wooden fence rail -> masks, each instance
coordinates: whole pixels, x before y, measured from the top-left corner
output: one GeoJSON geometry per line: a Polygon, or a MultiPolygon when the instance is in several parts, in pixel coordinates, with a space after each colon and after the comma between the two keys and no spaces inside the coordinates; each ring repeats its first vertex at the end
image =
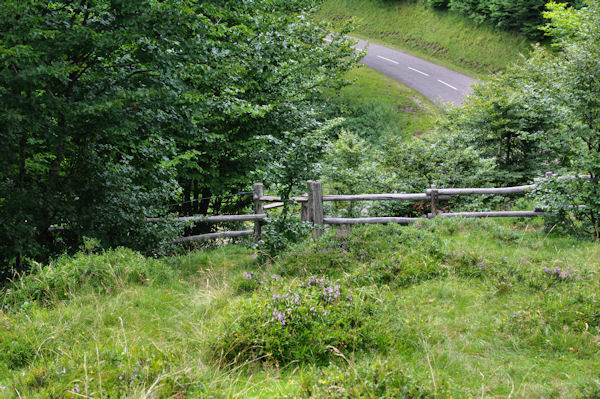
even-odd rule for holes
{"type": "MultiPolygon", "coordinates": [[[[325,225],[349,225],[358,224],[389,223],[408,224],[428,218],[442,217],[446,218],[451,217],[481,218],[494,217],[536,217],[545,213],[537,210],[523,211],[500,211],[443,213],[440,209],[440,201],[463,195],[501,195],[526,192],[534,189],[537,184],[498,188],[452,188],[446,189],[433,186],[424,193],[398,193],[376,194],[336,195],[323,195],[321,181],[307,181],[308,194],[291,199],[301,204],[300,221],[312,223],[314,227],[314,232],[317,237],[321,235],[325,225]],[[431,212],[421,218],[397,217],[325,218],[323,203],[334,201],[429,201],[431,212]]],[[[253,192],[254,213],[243,215],[194,216],[171,218],[146,218],[146,222],[157,222],[163,220],[167,220],[175,222],[200,222],[209,223],[232,222],[254,222],[253,230],[225,231],[183,237],[173,241],[177,243],[207,239],[246,236],[253,236],[254,241],[258,242],[262,236],[262,224],[267,217],[266,211],[284,206],[281,197],[264,195],[262,183],[254,183],[253,192]]],[[[570,179],[590,179],[590,175],[572,176],[560,176],[548,171],[545,178],[570,179]]],[[[60,226],[54,225],[48,228],[49,231],[69,230],[69,225],[60,226]]]]}
{"type": "MultiPolygon", "coordinates": [[[[322,233],[325,225],[344,225],[386,223],[408,224],[428,218],[442,217],[446,218],[453,217],[479,218],[498,217],[536,217],[545,213],[537,210],[523,211],[502,211],[442,213],[440,206],[440,201],[463,195],[501,195],[528,192],[536,188],[535,184],[512,187],[494,188],[452,188],[446,189],[433,186],[424,193],[359,194],[355,195],[323,195],[322,185],[321,181],[307,181],[308,194],[291,199],[301,204],[300,221],[312,223],[314,227],[314,233],[318,238],[322,233]],[[402,217],[379,217],[339,218],[325,217],[323,203],[335,201],[425,201],[429,202],[431,210],[426,216],[418,218],[402,217]]],[[[262,234],[262,224],[267,216],[264,211],[284,206],[281,197],[264,195],[262,183],[255,183],[253,187],[254,214],[246,215],[198,216],[174,218],[169,220],[180,222],[196,221],[209,223],[250,221],[254,222],[254,230],[230,231],[225,231],[185,237],[175,240],[175,242],[186,242],[198,240],[224,237],[253,236],[255,242],[260,241],[262,234]]],[[[553,177],[561,179],[576,178],[589,178],[589,176],[558,176],[548,172],[545,177],[553,177]]],[[[147,221],[154,222],[161,220],[161,218],[148,218],[147,221]]]]}

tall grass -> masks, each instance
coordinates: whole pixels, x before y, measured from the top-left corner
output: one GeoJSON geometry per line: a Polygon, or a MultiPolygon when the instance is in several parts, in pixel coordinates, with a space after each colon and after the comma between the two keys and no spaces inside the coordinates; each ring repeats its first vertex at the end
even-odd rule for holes
{"type": "Polygon", "coordinates": [[[501,70],[519,58],[519,54],[528,54],[530,43],[526,38],[513,33],[500,31],[486,25],[475,25],[471,20],[446,11],[436,11],[417,1],[355,0],[326,0],[317,16],[325,19],[342,20],[358,17],[359,22],[357,26],[356,35],[365,38],[403,50],[472,75],[484,75],[501,70]]]}

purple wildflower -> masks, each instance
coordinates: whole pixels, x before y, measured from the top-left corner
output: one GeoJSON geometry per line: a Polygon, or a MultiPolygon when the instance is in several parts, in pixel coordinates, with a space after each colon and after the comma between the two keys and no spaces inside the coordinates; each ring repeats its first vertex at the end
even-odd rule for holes
{"type": "Polygon", "coordinates": [[[285,326],[286,324],[286,318],[284,313],[279,311],[275,309],[273,311],[273,316],[274,316],[272,320],[276,320],[280,322],[282,326],[285,326]]]}
{"type": "Polygon", "coordinates": [[[477,265],[480,269],[484,271],[487,270],[488,266],[484,261],[481,257],[477,265]]]}

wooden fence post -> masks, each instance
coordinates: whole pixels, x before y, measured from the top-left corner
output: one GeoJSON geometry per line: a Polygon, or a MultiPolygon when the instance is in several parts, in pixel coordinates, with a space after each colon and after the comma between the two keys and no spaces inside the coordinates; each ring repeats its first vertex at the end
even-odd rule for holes
{"type": "Polygon", "coordinates": [[[303,222],[308,222],[309,217],[308,208],[308,201],[306,201],[301,203],[300,216],[300,221],[303,222]]]}
{"type": "Polygon", "coordinates": [[[315,228],[314,229],[315,235],[318,239],[322,234],[323,224],[324,220],[323,201],[322,185],[321,181],[309,181],[308,184],[309,188],[308,209],[309,220],[314,224],[315,228]]]}
{"type": "Polygon", "coordinates": [[[428,192],[426,193],[430,196],[431,204],[431,218],[435,218],[436,217],[438,213],[439,203],[439,197],[438,190],[436,186],[437,185],[433,185],[432,184],[431,189],[427,190],[428,192]]]}
{"type": "MultiPolygon", "coordinates": [[[[307,180],[308,195],[306,205],[306,210],[305,221],[308,222],[314,222],[313,217],[314,213],[313,210],[313,201],[314,203],[313,196],[313,189],[312,184],[315,182],[311,180],[307,180]]],[[[302,218],[302,214],[301,212],[301,216],[302,218]]],[[[302,208],[301,211],[302,213],[302,208]]]]}
{"type": "MultiPolygon", "coordinates": [[[[263,195],[263,183],[254,183],[253,188],[254,212],[256,214],[264,214],[264,202],[260,199],[263,195]]],[[[254,223],[254,242],[257,242],[261,240],[262,232],[262,228],[261,223],[263,222],[257,219],[254,223]]]]}

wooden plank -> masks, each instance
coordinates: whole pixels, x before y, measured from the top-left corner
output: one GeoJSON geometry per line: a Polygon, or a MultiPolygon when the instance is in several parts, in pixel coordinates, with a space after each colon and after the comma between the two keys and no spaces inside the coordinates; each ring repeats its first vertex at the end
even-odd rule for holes
{"type": "Polygon", "coordinates": [[[465,188],[443,189],[438,189],[438,194],[443,195],[457,195],[480,194],[503,194],[518,193],[522,192],[529,191],[535,188],[535,185],[526,185],[522,186],[511,187],[497,188],[465,188]]]}
{"type": "MultiPolygon", "coordinates": [[[[545,212],[535,211],[498,211],[494,212],[469,212],[449,213],[445,213],[437,214],[436,217],[457,217],[476,218],[499,217],[534,217],[541,216],[545,214],[545,212]]],[[[427,216],[431,217],[431,213],[427,216]]]]}
{"type": "Polygon", "coordinates": [[[404,193],[400,194],[369,194],[347,195],[323,195],[323,201],[367,201],[390,200],[427,200],[428,198],[426,194],[413,193],[407,194],[404,193]]]}
{"type": "MultiPolygon", "coordinates": [[[[279,196],[261,196],[260,199],[261,201],[270,202],[278,202],[282,201],[281,197],[279,196]]],[[[299,197],[294,197],[290,198],[294,201],[299,202],[304,202],[308,201],[308,196],[303,196],[299,197]]]]}
{"type": "Polygon", "coordinates": [[[300,215],[300,221],[303,222],[308,222],[309,218],[309,207],[308,202],[304,202],[301,204],[300,215]]]}
{"type": "Polygon", "coordinates": [[[252,221],[263,220],[266,218],[266,214],[262,213],[263,214],[239,215],[232,215],[210,216],[202,216],[204,215],[186,217],[170,218],[147,218],[146,221],[151,222],[155,222],[163,220],[167,220],[177,222],[185,222],[194,221],[210,223],[214,223],[234,221],[252,221]]]}
{"type": "MultiPolygon", "coordinates": [[[[254,183],[253,188],[254,211],[255,215],[260,215],[264,214],[264,202],[260,199],[263,195],[263,183],[254,183]]],[[[254,223],[254,241],[255,243],[261,240],[262,236],[262,231],[261,220],[256,219],[254,223]]]]}
{"type": "Polygon", "coordinates": [[[254,234],[254,230],[245,230],[243,231],[227,231],[211,233],[204,234],[193,236],[184,237],[171,241],[174,243],[190,242],[193,241],[209,239],[225,237],[249,236],[254,234]]]}
{"type": "Polygon", "coordinates": [[[275,202],[277,203],[268,204],[263,206],[263,207],[265,210],[277,208],[285,206],[283,202],[275,202]]]}

